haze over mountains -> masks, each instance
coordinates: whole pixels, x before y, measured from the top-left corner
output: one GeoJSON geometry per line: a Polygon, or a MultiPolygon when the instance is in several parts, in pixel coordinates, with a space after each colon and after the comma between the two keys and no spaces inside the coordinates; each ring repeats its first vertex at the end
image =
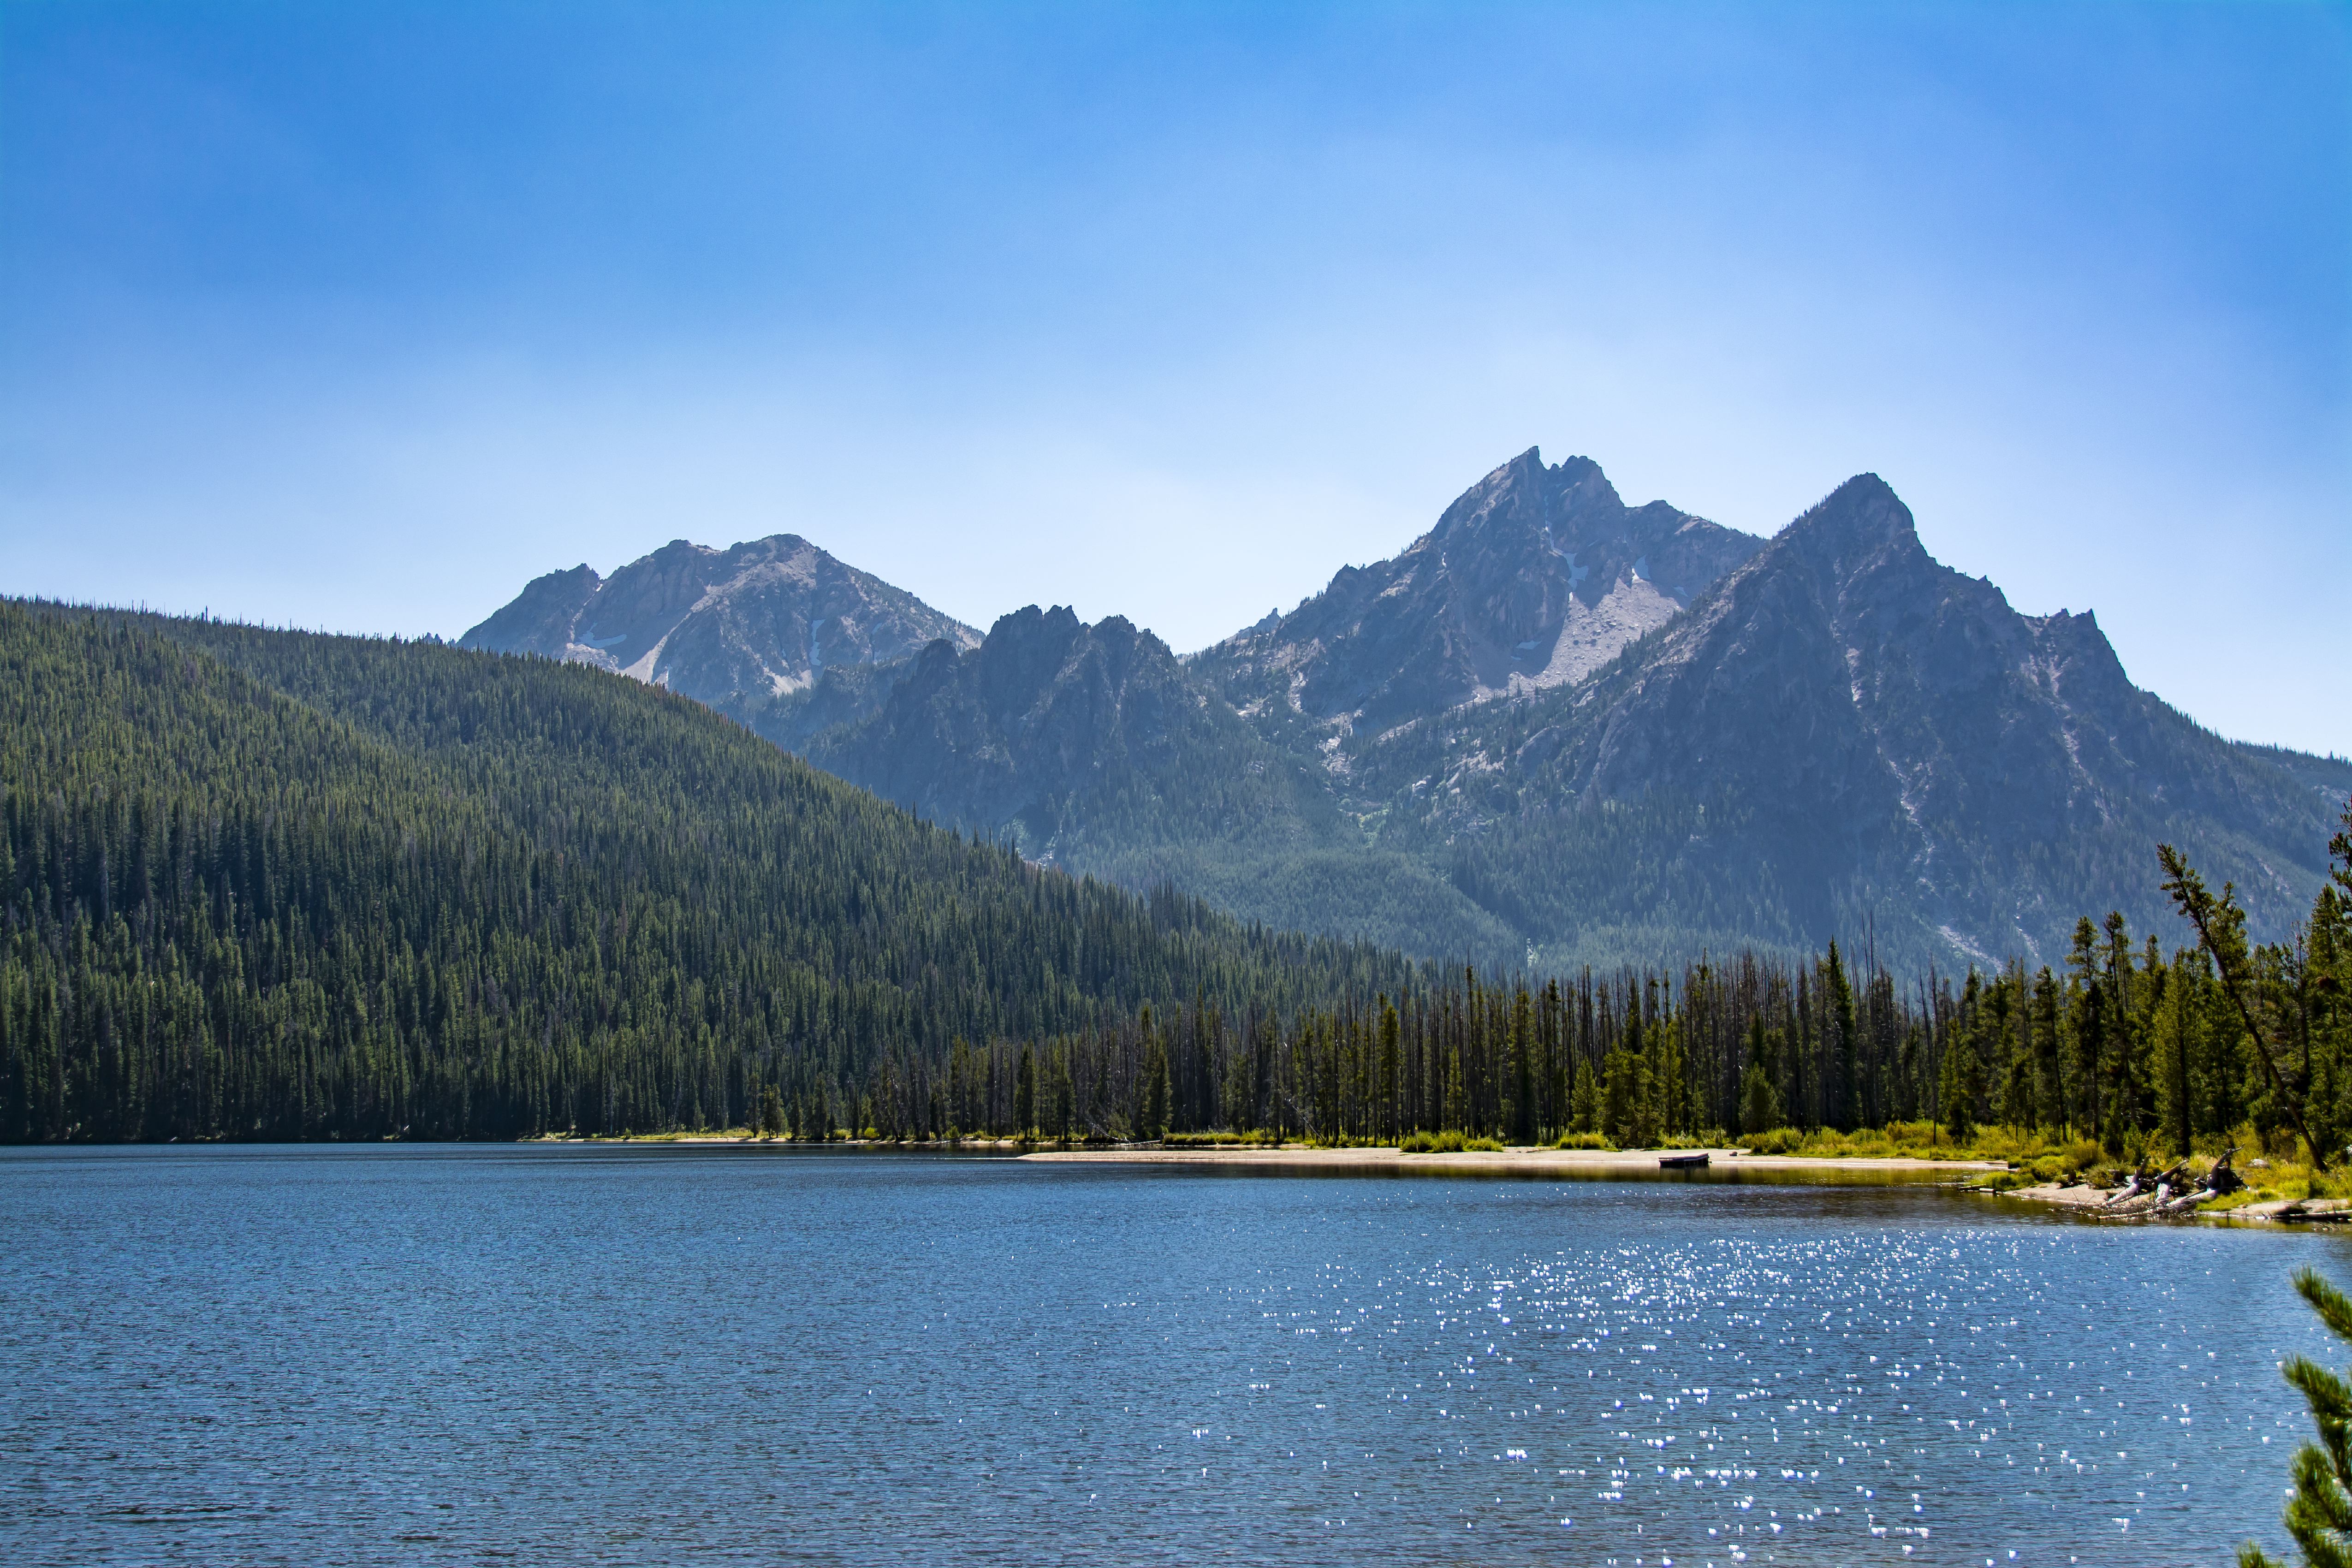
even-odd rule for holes
{"type": "Polygon", "coordinates": [[[2326,825],[2352,785],[2352,764],[2223,741],[2131,684],[2091,615],[2032,617],[1928,556],[1900,499],[1875,475],[1856,477],[1768,542],[1657,502],[1629,508],[1590,458],[1547,467],[1532,449],[1480,480],[1398,557],[1339,573],[1325,591],[1185,660],[1120,616],[1085,626],[1066,608],[1006,615],[984,637],[788,534],[718,552],[677,542],[601,581],[584,566],[542,578],[464,639],[468,646],[598,664],[697,698],[832,772],[936,819],[1015,840],[1024,855],[1138,887],[1169,879],[1250,919],[1391,942],[1412,952],[1553,968],[1758,946],[1793,952],[1843,936],[1908,964],[2055,956],[2080,915],[2120,908],[2141,931],[2164,919],[2152,845],[2163,837],[2246,892],[2260,923],[2308,903],[2323,873],[2326,825]]]}

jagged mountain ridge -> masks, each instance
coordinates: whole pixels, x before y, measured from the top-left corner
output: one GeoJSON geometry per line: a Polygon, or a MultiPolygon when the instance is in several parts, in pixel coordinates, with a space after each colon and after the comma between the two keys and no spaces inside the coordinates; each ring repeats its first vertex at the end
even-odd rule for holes
{"type": "Polygon", "coordinates": [[[1158,637],[1115,616],[1088,626],[1066,607],[1031,606],[1001,618],[975,649],[936,641],[909,664],[873,712],[812,736],[808,760],[930,819],[1013,841],[1029,858],[1142,889],[1170,880],[1280,927],[1314,930],[1329,926],[1315,888],[1332,876],[1360,882],[1374,873],[1382,899],[1356,898],[1349,928],[1487,956],[1517,952],[1516,939],[1423,866],[1376,851],[1338,807],[1322,766],[1273,744],[1204,689],[1158,637]]]}
{"type": "Polygon", "coordinates": [[[2123,910],[2137,931],[2170,923],[2154,875],[2154,843],[2168,838],[2245,890],[2270,920],[2307,904],[2324,873],[2330,775],[2338,805],[2352,767],[2304,757],[2299,769],[2207,731],[2131,682],[2092,615],[2021,616],[1989,581],[1964,577],[1927,555],[1908,510],[1879,478],[1851,479],[1695,603],[1582,685],[1496,711],[1438,716],[1349,757],[1357,789],[1390,801],[1389,840],[1451,859],[1457,882],[1549,951],[1636,946],[1657,930],[1709,931],[1790,946],[1869,928],[1898,955],[1954,961],[2053,953],[2080,915],[2123,910]]]}
{"type": "Polygon", "coordinates": [[[719,550],[678,539],[603,578],[584,564],[532,581],[514,601],[464,635],[460,645],[496,652],[526,653],[602,667],[689,696],[796,750],[815,730],[865,711],[873,703],[876,670],[903,663],[935,640],[961,648],[978,646],[980,634],[908,593],[840,561],[796,534],[779,534],[719,550]]]}
{"type": "Polygon", "coordinates": [[[1748,559],[1764,542],[1657,501],[1628,509],[1596,462],[1580,456],[1548,468],[1534,447],[1498,468],[1450,505],[1434,527],[1391,560],[1341,570],[1322,593],[1202,652],[1192,664],[1245,715],[1277,728],[1292,714],[1345,729],[1380,730],[1465,702],[1528,694],[1580,680],[1641,635],[1664,624],[1725,572],[1748,559]]]}
{"type": "MultiPolygon", "coordinates": [[[[1496,468],[1395,560],[1341,572],[1325,592],[1187,660],[1119,616],[1085,626],[1066,609],[1003,617],[984,640],[961,627],[923,650],[879,637],[866,663],[809,664],[810,683],[773,697],[725,669],[767,674],[793,667],[754,646],[721,671],[706,700],[823,766],[939,820],[1016,841],[1031,857],[1132,886],[1168,880],[1276,925],[1359,935],[1424,953],[1546,966],[1654,961],[1704,947],[1801,949],[1865,932],[1904,963],[2050,952],[2081,914],[2122,908],[2139,930],[2164,918],[2153,872],[2152,843],[2170,837],[2266,906],[2307,903],[2322,858],[2326,822],[2352,783],[2352,764],[2223,742],[2131,685],[2095,619],[2017,615],[1990,581],[1971,580],[1934,563],[1906,509],[1875,476],[1860,476],[1767,542],[1657,503],[1628,509],[1588,458],[1547,468],[1533,449],[1496,468]]],[[[663,663],[676,640],[611,638],[577,604],[593,573],[553,574],[472,634],[663,663]]]]}
{"type": "Polygon", "coordinates": [[[1068,608],[1030,606],[1001,618],[976,647],[961,649],[941,639],[918,656],[870,718],[828,731],[811,745],[811,760],[934,819],[1015,830],[1032,858],[1051,859],[1063,831],[1083,831],[1071,809],[1118,781],[1154,779],[1231,751],[1244,778],[1263,776],[1276,755],[1253,740],[1230,712],[1204,697],[1160,639],[1117,616],[1087,626],[1068,608]]]}

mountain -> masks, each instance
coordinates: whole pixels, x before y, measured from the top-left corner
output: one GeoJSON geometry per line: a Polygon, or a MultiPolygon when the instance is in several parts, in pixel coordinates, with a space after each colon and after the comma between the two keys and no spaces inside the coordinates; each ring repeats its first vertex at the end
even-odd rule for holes
{"type": "Polygon", "coordinates": [[[1328,929],[1334,877],[1359,886],[1337,903],[1361,914],[1347,929],[1374,942],[1382,934],[1434,951],[1517,956],[1516,939],[1423,866],[1370,849],[1359,825],[1340,813],[1321,764],[1271,742],[1204,689],[1159,638],[1116,616],[1087,626],[1068,609],[1029,607],[1001,618],[974,649],[936,641],[911,663],[872,715],[814,735],[806,752],[812,762],[929,818],[1012,842],[1028,858],[1138,888],[1171,881],[1282,928],[1328,929]]]}
{"type": "Polygon", "coordinates": [[[2050,958],[2064,949],[2077,916],[2121,910],[2136,930],[2176,931],[2153,869],[2156,842],[2177,842],[2215,880],[2234,879],[2265,923],[2291,919],[2318,889],[2330,817],[2352,786],[2352,766],[2227,742],[2132,684],[2091,615],[2021,616],[1992,584],[1936,563],[1919,542],[1911,512],[1879,478],[1852,479],[1587,682],[1513,703],[1434,715],[1347,751],[1348,789],[1387,805],[1382,840],[1450,865],[1454,883],[1557,958],[1614,954],[1696,941],[1790,947],[1863,931],[1904,962],[2050,958]]]}
{"type": "Polygon", "coordinates": [[[1391,560],[1340,571],[1323,593],[1202,653],[1192,667],[1244,714],[1277,728],[1292,714],[1342,729],[1380,730],[1464,703],[1530,694],[1580,680],[1633,640],[1668,621],[1717,577],[1751,557],[1763,542],[1656,501],[1628,509],[1597,464],[1580,456],[1548,468],[1533,447],[1494,471],[1452,504],[1432,530],[1391,560]]]}
{"type": "Polygon", "coordinates": [[[831,771],[935,820],[1010,843],[1033,860],[1139,889],[1171,881],[1244,918],[1493,965],[1645,963],[1752,944],[1795,955],[1843,936],[1909,967],[2057,952],[2080,915],[2122,910],[2136,930],[2173,930],[2154,874],[2153,844],[2165,838],[2248,894],[2258,934],[2275,935],[2315,891],[2331,817],[2352,788],[2352,763],[2224,742],[2132,684],[2091,615],[2020,616],[1995,587],[1935,563],[1898,497],[1874,475],[1853,479],[1768,542],[1657,502],[1629,508],[1590,458],[1547,466],[1533,449],[1495,469],[1396,558],[1339,572],[1325,591],[1185,660],[1119,616],[1087,626],[1067,611],[1030,608],[1000,619],[984,639],[953,624],[925,646],[920,603],[790,539],[719,553],[676,544],[600,585],[584,568],[542,579],[468,639],[602,661],[692,692],[831,771]],[[765,549],[856,584],[849,611],[806,604],[766,619],[729,607],[760,572],[719,564],[765,549]],[[861,627],[862,662],[794,661],[806,626],[830,612],[861,627]],[[614,594],[638,569],[666,587],[614,594]],[[681,637],[695,615],[727,629],[681,637]]]}
{"type": "Polygon", "coordinates": [[[1255,931],[1165,890],[1149,899],[1024,865],[1008,851],[931,826],[808,766],[691,700],[588,667],[495,657],[427,642],[350,638],[0,601],[0,1140],[519,1136],[551,1131],[744,1125],[774,1090],[810,1105],[798,1124],[835,1127],[827,1104],[902,1127],[1011,1126],[1014,1047],[1095,1030],[1084,1119],[1107,1127],[1131,1098],[1139,1054],[1100,1030],[1132,1026],[1142,1005],[1207,1006],[1236,1020],[1401,989],[1413,976],[1392,953],[1255,931]]]}
{"type": "Polygon", "coordinates": [[[503,653],[526,653],[611,669],[692,698],[795,750],[817,729],[869,710],[880,689],[877,672],[902,663],[935,639],[963,648],[978,645],[979,634],[906,592],[845,563],[796,535],[782,534],[718,551],[679,539],[602,579],[585,564],[536,579],[512,602],[463,636],[460,646],[503,653]]]}

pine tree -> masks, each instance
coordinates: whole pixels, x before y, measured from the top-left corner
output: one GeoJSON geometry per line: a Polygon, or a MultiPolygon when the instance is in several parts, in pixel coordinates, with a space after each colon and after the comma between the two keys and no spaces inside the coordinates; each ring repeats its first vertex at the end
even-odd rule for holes
{"type": "Polygon", "coordinates": [[[1507,1109],[1510,1142],[1520,1144],[1531,1143],[1535,1140],[1534,1066],[1534,1030],[1531,997],[1524,984],[1516,988],[1512,1006],[1507,1048],[1507,1070],[1511,1099],[1507,1109]]]}
{"type": "MultiPolygon", "coordinates": [[[[2310,1568],[2340,1568],[2352,1562],[2352,1384],[2299,1353],[2282,1365],[2283,1378],[2305,1395],[2320,1441],[2301,1446],[2290,1465],[2294,1489],[2284,1512],[2284,1522],[2310,1568]]],[[[2352,1342],[2352,1301],[2307,1266],[2294,1275],[2294,1286],[2338,1340],[2352,1342]]],[[[2239,1568],[2279,1568],[2257,1545],[2250,1541],[2240,1550],[2239,1568]]]]}
{"type": "Polygon", "coordinates": [[[1073,1129],[1075,1100],[1069,1047],[1062,1044],[1052,1050],[1048,1066],[1050,1121],[1056,1142],[1066,1145],[1070,1141],[1073,1129]]]}
{"type": "Polygon", "coordinates": [[[1025,1043],[1021,1047],[1014,1091],[1014,1136],[1022,1142],[1031,1141],[1035,1133],[1036,1068],[1032,1046],[1025,1043]]]}
{"type": "Polygon", "coordinates": [[[1777,1034],[1766,1030],[1761,1012],[1750,1016],[1748,1048],[1748,1063],[1742,1081],[1739,1121],[1741,1133],[1752,1137],[1784,1125],[1784,1121],[1776,1080],[1777,1034]]]}
{"type": "Polygon", "coordinates": [[[1380,1011],[1376,1136],[1393,1139],[1401,1132],[1398,1124],[1401,1020],[1398,1010],[1384,993],[1377,999],[1380,1011]]]}
{"type": "MultiPolygon", "coordinates": [[[[2244,912],[2227,884],[2217,899],[2173,846],[2158,846],[2159,859],[2168,879],[2163,887],[2197,931],[2202,950],[2211,958],[2220,986],[2244,1028],[2244,1036],[2273,1091],[2272,1103],[2274,1113],[2283,1114],[2303,1137],[2314,1170],[2326,1171],[2331,1151],[2327,1144],[2314,1140],[2305,1121],[2301,1098],[2289,1085],[2275,1058],[2270,1038],[2258,1016],[2258,967],[2246,938],[2244,912]]],[[[2347,829],[2352,829],[2352,805],[2347,805],[2347,829]]],[[[2331,851],[2347,837],[2340,834],[2331,844],[2331,851]]]]}
{"type": "Polygon", "coordinates": [[[1937,1089],[1941,1123],[1946,1132],[1957,1142],[1966,1142],[1973,1133],[1977,1101],[1982,1087],[1982,1057],[1979,1036],[1980,1014],[1983,1010],[1981,981],[1973,965],[1969,971],[1943,1055],[1937,1089]]]}
{"type": "Polygon", "coordinates": [[[1863,1114],[1853,992],[1834,938],[1827,947],[1824,986],[1836,1062],[1834,1125],[1842,1131],[1853,1131],[1861,1125],[1863,1114]]]}
{"type": "Polygon", "coordinates": [[[1146,1139],[1154,1140],[1162,1137],[1168,1129],[1171,1087],[1169,1058],[1163,1044],[1155,1034],[1147,1047],[1143,1074],[1145,1086],[1141,1132],[1146,1139]]]}

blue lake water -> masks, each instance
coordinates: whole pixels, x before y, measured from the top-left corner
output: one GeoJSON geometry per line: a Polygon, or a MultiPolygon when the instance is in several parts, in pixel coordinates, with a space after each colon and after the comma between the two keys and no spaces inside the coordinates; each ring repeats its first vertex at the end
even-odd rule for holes
{"type": "Polygon", "coordinates": [[[415,1147],[12,1151],[0,1154],[0,1559],[13,1563],[142,1563],[1202,1562],[2223,1563],[2250,1531],[2274,1543],[2287,1459],[2308,1423],[2274,1368],[2294,1348],[2342,1363],[2285,1283],[2301,1262],[2352,1275],[2337,1237],[2093,1225],[1936,1188],[1234,1175],[947,1158],[725,1149],[415,1147]]]}

